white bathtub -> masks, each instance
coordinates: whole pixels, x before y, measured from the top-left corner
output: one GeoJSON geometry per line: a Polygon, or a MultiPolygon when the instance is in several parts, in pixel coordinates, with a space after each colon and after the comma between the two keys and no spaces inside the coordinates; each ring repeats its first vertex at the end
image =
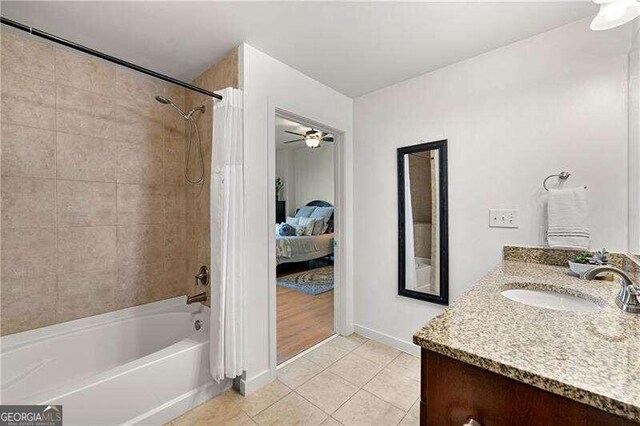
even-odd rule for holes
{"type": "Polygon", "coordinates": [[[419,257],[415,257],[416,277],[416,287],[418,291],[426,291],[431,285],[430,281],[431,281],[430,275],[431,273],[431,260],[427,258],[419,257]]]}
{"type": "Polygon", "coordinates": [[[209,308],[200,304],[186,305],[184,296],[172,299],[2,337],[0,357],[0,400],[2,404],[63,404],[64,423],[69,425],[162,424],[230,387],[230,382],[215,383],[209,373],[209,308]],[[194,322],[199,319],[203,326],[196,332],[194,322]]]}

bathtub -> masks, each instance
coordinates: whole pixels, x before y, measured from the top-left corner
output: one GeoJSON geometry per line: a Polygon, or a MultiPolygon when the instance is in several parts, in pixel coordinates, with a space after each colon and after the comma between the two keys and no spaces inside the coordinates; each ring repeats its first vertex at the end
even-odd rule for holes
{"type": "Polygon", "coordinates": [[[215,383],[209,373],[209,308],[200,304],[186,305],[186,296],[148,304],[2,337],[0,357],[0,400],[2,404],[63,404],[64,423],[68,425],[162,424],[222,392],[230,386],[230,382],[215,383]],[[195,330],[195,320],[201,320],[201,329],[195,330]]]}
{"type": "Polygon", "coordinates": [[[427,290],[427,287],[431,287],[430,281],[431,281],[430,275],[431,273],[431,260],[427,258],[419,257],[415,257],[416,277],[416,290],[423,291],[427,290]]]}

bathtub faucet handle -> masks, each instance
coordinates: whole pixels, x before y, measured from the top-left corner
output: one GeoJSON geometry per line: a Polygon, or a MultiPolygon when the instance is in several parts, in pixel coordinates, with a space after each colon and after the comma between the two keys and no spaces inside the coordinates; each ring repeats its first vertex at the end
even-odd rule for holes
{"type": "Polygon", "coordinates": [[[209,283],[209,269],[204,265],[200,267],[199,272],[198,274],[194,276],[195,278],[195,283],[196,285],[200,284],[206,287],[209,283]]]}

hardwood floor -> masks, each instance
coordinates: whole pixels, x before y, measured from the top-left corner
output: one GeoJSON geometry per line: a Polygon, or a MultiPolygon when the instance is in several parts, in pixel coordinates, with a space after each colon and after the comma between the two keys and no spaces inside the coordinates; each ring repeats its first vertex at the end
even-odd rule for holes
{"type": "MultiPolygon", "coordinates": [[[[334,334],[334,290],[313,296],[297,291],[277,286],[277,363],[279,364],[302,352],[334,334]]],[[[292,272],[288,271],[284,274],[292,272]]]]}

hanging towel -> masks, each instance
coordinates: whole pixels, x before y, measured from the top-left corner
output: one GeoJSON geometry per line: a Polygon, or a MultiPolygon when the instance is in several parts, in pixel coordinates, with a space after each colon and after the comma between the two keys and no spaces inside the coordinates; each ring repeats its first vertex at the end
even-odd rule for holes
{"type": "Polygon", "coordinates": [[[588,210],[586,196],[586,188],[571,188],[569,189],[549,189],[548,208],[548,227],[547,238],[549,247],[553,248],[574,249],[588,249],[590,245],[590,232],[588,226],[588,210]]]}

